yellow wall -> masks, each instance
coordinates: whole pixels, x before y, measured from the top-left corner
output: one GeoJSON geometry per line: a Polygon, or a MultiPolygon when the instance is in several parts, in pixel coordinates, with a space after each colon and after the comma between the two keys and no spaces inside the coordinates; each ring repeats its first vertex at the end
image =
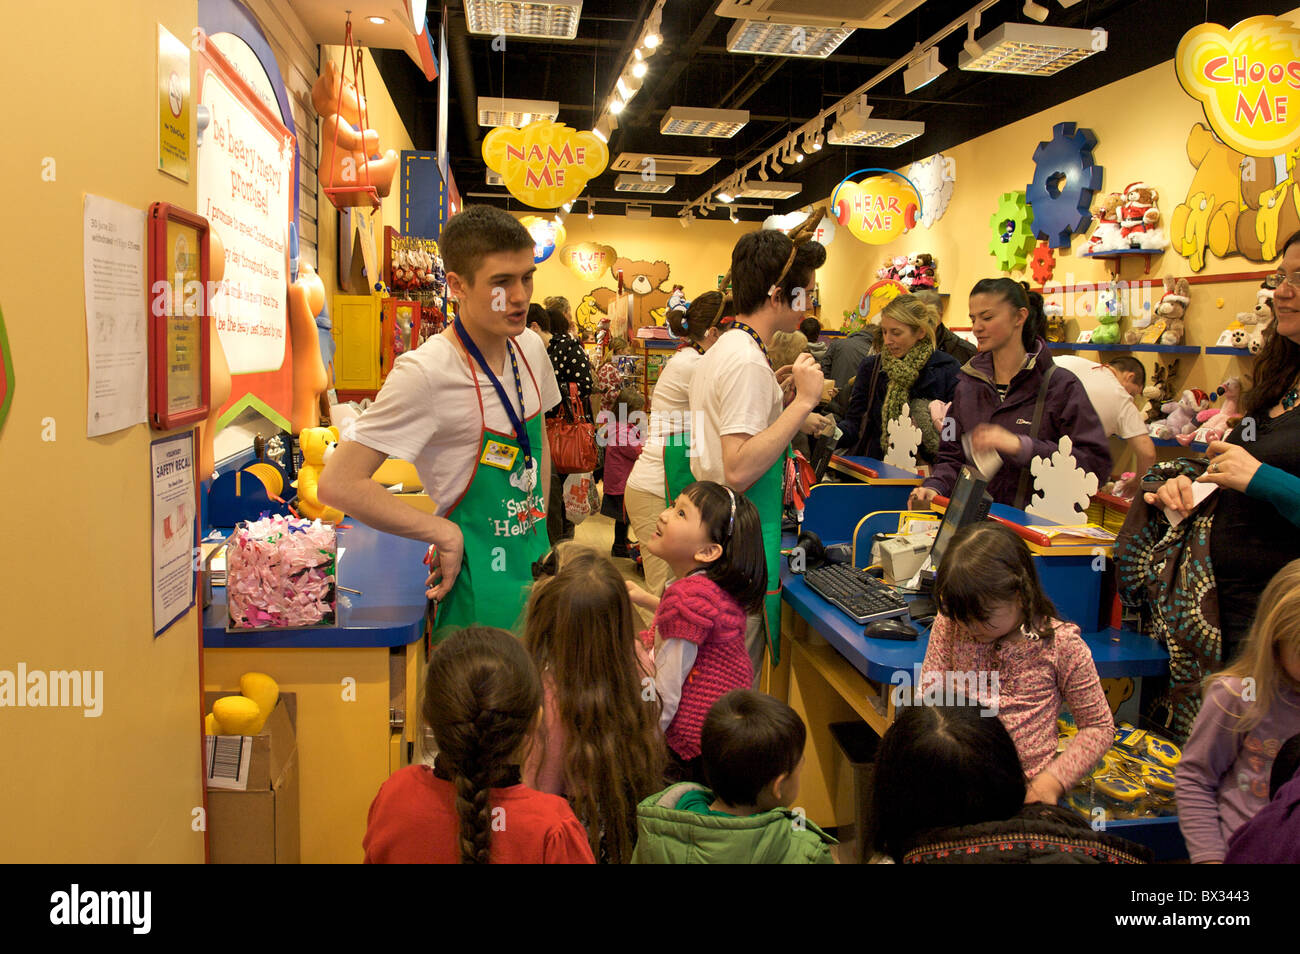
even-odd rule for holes
{"type": "Polygon", "coordinates": [[[104,700],[100,718],[85,718],[79,709],[0,708],[0,860],[34,862],[195,862],[203,860],[203,836],[191,829],[192,809],[202,804],[197,615],[193,610],[156,641],[152,633],[149,440],[156,435],[144,423],[94,440],[86,434],[86,343],[82,273],[83,194],[92,192],[141,209],[160,199],[193,209],[197,190],[157,171],[156,23],[188,42],[198,18],[194,1],[142,0],[112,10],[90,0],[76,0],[59,8],[57,28],[50,7],[30,3],[7,8],[10,43],[3,65],[8,142],[0,157],[0,175],[6,183],[6,223],[0,237],[4,275],[0,293],[18,386],[0,438],[0,500],[5,501],[0,551],[0,669],[103,670],[104,700]],[[55,161],[55,181],[40,177],[45,156],[55,161]],[[45,418],[54,419],[55,441],[41,440],[45,418]]]}

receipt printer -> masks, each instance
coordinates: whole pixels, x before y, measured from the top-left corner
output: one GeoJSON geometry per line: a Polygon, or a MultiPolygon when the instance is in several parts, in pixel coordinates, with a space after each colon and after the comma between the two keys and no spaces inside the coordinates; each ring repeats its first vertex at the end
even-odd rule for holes
{"type": "Polygon", "coordinates": [[[912,579],[921,567],[932,547],[935,537],[934,533],[915,533],[891,537],[879,543],[879,561],[885,581],[892,584],[902,584],[912,579]]]}

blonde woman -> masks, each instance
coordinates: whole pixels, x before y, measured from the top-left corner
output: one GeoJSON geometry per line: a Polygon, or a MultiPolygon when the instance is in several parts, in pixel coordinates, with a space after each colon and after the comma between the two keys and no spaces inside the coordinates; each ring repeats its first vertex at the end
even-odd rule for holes
{"type": "Polygon", "coordinates": [[[844,420],[839,423],[843,434],[839,445],[853,455],[881,459],[886,451],[885,422],[895,420],[905,407],[922,433],[922,442],[918,452],[918,461],[933,462],[941,440],[928,408],[932,400],[951,402],[955,390],[960,366],[953,357],[935,349],[934,329],[938,322],[937,312],[912,294],[898,296],[883,309],[880,324],[882,342],[880,354],[867,357],[859,368],[844,420]]]}

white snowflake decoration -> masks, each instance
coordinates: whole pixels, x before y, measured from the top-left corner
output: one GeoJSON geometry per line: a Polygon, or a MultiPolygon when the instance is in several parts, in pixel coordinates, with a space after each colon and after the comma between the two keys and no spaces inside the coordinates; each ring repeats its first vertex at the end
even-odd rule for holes
{"type": "Polygon", "coordinates": [[[922,430],[913,423],[908,407],[904,406],[898,417],[889,422],[886,429],[886,453],[884,457],[884,463],[912,472],[916,471],[916,457],[923,438],[922,430]]]}
{"type": "Polygon", "coordinates": [[[1061,436],[1057,450],[1051,458],[1035,457],[1030,466],[1034,480],[1035,492],[1026,511],[1064,525],[1075,525],[1086,521],[1085,513],[1091,497],[1098,489],[1098,477],[1078,467],[1072,455],[1072,442],[1068,436],[1061,436]]]}
{"type": "Polygon", "coordinates": [[[955,161],[941,154],[936,154],[928,158],[912,163],[907,172],[907,176],[920,192],[923,201],[921,224],[928,228],[933,227],[946,211],[953,192],[955,180],[955,161]]]}

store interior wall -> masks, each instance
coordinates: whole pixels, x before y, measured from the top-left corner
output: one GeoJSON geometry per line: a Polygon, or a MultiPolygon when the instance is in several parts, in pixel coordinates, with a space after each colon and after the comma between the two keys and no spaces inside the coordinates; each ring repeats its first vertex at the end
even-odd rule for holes
{"type": "Polygon", "coordinates": [[[96,194],[141,209],[158,200],[194,209],[197,189],[157,171],[157,23],[187,42],[198,22],[195,1],[141,0],[111,10],[90,0],[73,0],[57,10],[36,3],[8,7],[7,33],[14,38],[5,56],[7,146],[0,154],[0,175],[8,185],[0,249],[4,278],[0,291],[17,385],[0,435],[0,500],[5,502],[0,544],[0,669],[103,671],[102,715],[86,718],[81,708],[5,708],[0,711],[0,851],[7,862],[201,862],[205,854],[194,811],[203,805],[197,611],[193,609],[155,640],[152,627],[150,441],[159,435],[143,423],[93,440],[86,436],[87,347],[82,274],[83,194],[96,194]]]}

